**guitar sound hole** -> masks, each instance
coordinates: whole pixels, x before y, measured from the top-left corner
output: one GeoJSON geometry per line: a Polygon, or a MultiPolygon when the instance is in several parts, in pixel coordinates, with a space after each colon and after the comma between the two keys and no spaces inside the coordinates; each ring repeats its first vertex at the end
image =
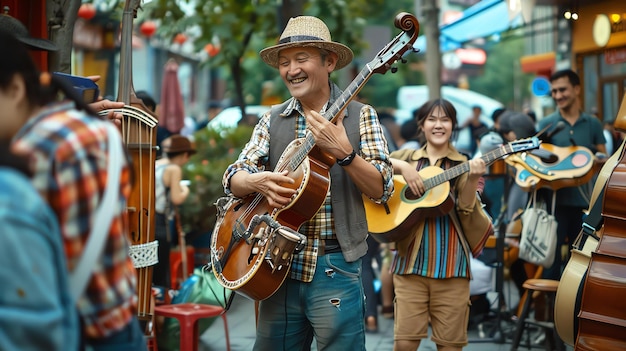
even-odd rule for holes
{"type": "Polygon", "coordinates": [[[411,189],[407,187],[404,192],[404,195],[406,199],[411,200],[416,200],[420,198],[421,197],[417,195],[412,192],[411,189]]]}

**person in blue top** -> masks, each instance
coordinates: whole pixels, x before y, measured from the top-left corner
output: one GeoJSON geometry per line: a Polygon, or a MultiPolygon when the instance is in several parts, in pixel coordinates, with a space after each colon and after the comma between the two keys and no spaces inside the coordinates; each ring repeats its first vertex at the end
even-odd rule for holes
{"type": "MultiPolygon", "coordinates": [[[[63,351],[68,350],[78,350],[80,333],[78,311],[70,294],[68,273],[59,225],[55,215],[31,183],[31,174],[26,158],[15,155],[11,150],[11,139],[30,116],[16,112],[27,107],[22,103],[26,90],[23,76],[12,70],[11,59],[15,55],[1,55],[0,61],[0,102],[3,107],[0,111],[0,175],[0,221],[2,228],[0,243],[0,280],[2,284],[0,299],[0,350],[6,351],[41,350],[63,351]]],[[[10,34],[0,30],[0,45],[13,54],[22,44],[10,34]]],[[[22,53],[26,54],[26,49],[22,49],[22,53]]]]}
{"type": "MultiPolygon", "coordinates": [[[[605,141],[602,123],[595,117],[582,111],[578,99],[581,92],[580,77],[570,69],[556,71],[550,78],[551,86],[551,95],[557,106],[557,110],[538,122],[538,131],[548,128],[544,133],[551,136],[547,142],[556,146],[563,147],[575,145],[589,148],[594,153],[606,154],[605,141]],[[565,122],[565,127],[559,131],[553,132],[560,121],[565,122]]],[[[588,208],[590,193],[587,189],[592,189],[586,184],[582,186],[563,188],[556,191],[556,201],[555,218],[558,224],[557,229],[557,250],[553,265],[543,271],[543,278],[552,279],[560,279],[562,268],[561,246],[567,241],[570,248],[581,228],[583,217],[583,211],[588,208]]]]}

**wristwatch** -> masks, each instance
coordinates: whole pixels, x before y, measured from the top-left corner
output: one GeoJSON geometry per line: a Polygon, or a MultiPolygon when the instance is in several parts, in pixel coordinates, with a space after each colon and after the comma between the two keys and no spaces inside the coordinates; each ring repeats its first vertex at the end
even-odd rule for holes
{"type": "Polygon", "coordinates": [[[339,164],[341,166],[346,166],[350,165],[356,156],[356,152],[354,149],[349,155],[342,159],[337,159],[337,164],[339,164]]]}

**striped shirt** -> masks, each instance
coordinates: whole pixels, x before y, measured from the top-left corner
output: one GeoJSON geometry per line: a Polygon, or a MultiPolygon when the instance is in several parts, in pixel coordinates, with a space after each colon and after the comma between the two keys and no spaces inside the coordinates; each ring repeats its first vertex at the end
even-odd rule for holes
{"type": "MultiPolygon", "coordinates": [[[[458,277],[470,278],[469,258],[467,254],[467,244],[455,227],[449,215],[445,215],[438,217],[430,217],[418,225],[421,229],[421,233],[417,233],[408,245],[405,254],[395,253],[391,266],[391,271],[395,274],[413,274],[425,277],[439,279],[458,277]]],[[[414,163],[417,162],[416,169],[421,170],[430,165],[426,149],[425,147],[419,150],[403,150],[392,153],[391,157],[414,163]]],[[[467,160],[465,157],[451,149],[447,156],[437,161],[436,166],[445,170],[467,160]]],[[[451,192],[455,192],[453,184],[451,184],[451,192]]]]}
{"type": "MultiPolygon", "coordinates": [[[[324,203],[316,215],[310,220],[302,225],[299,232],[307,236],[307,242],[305,247],[299,254],[295,255],[291,265],[290,277],[299,281],[308,282],[312,281],[315,270],[318,250],[321,239],[335,239],[334,220],[329,189],[324,203]]],[[[376,167],[381,174],[384,188],[383,196],[379,199],[371,199],[377,202],[383,202],[388,199],[393,189],[392,170],[386,150],[386,142],[375,111],[371,106],[366,105],[361,109],[360,118],[360,132],[361,138],[359,155],[376,167]]],[[[251,173],[258,172],[265,170],[265,164],[269,158],[270,134],[269,136],[271,112],[267,112],[261,119],[255,128],[249,143],[245,146],[236,162],[228,167],[224,175],[223,183],[226,193],[230,194],[229,186],[231,177],[238,171],[244,170],[251,173]]],[[[305,137],[306,129],[306,120],[300,102],[293,98],[291,102],[281,116],[290,116],[293,110],[297,110],[295,138],[305,137]]],[[[323,114],[333,101],[329,101],[321,112],[323,114]]],[[[331,96],[336,96],[337,91],[331,91],[331,96]]],[[[331,85],[335,89],[339,89],[331,85]]]]}
{"type": "MultiPolygon", "coordinates": [[[[13,147],[15,152],[29,157],[31,167],[34,172],[33,184],[50,205],[59,220],[69,271],[73,270],[81,257],[107,183],[107,131],[104,123],[110,123],[76,110],[73,103],[64,102],[46,107],[38,115],[31,118],[15,137],[13,147]]],[[[102,338],[122,329],[136,313],[136,273],[128,251],[128,243],[123,226],[123,210],[131,189],[129,168],[125,163],[120,182],[120,200],[117,207],[113,209],[116,213],[101,258],[96,261],[91,278],[82,297],[77,302],[83,325],[83,334],[90,338],[102,338]]]]}

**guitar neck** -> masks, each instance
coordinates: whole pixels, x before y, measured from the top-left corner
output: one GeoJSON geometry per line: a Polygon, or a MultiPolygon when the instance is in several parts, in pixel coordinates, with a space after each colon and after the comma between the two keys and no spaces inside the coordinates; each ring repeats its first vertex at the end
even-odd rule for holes
{"type": "MultiPolygon", "coordinates": [[[[428,190],[457,177],[469,171],[470,170],[469,161],[457,165],[437,175],[427,179],[424,182],[425,189],[428,190]]],[[[499,147],[481,156],[481,159],[488,165],[500,158],[512,152],[512,147],[508,144],[499,147]]]]}
{"type": "Polygon", "coordinates": [[[117,101],[123,101],[129,106],[131,102],[132,88],[132,76],[131,72],[132,64],[132,32],[134,16],[134,11],[131,9],[127,9],[123,12],[122,19],[122,28],[126,30],[121,30],[120,43],[120,63],[119,68],[120,72],[119,77],[117,101]]]}
{"type": "MultiPolygon", "coordinates": [[[[331,107],[324,113],[324,117],[328,120],[334,123],[340,114],[353,99],[362,88],[372,75],[373,72],[367,64],[357,76],[335,101],[331,107]]],[[[307,131],[304,142],[299,149],[295,156],[287,163],[291,170],[297,169],[308,155],[315,145],[315,140],[313,134],[307,131]]]]}

